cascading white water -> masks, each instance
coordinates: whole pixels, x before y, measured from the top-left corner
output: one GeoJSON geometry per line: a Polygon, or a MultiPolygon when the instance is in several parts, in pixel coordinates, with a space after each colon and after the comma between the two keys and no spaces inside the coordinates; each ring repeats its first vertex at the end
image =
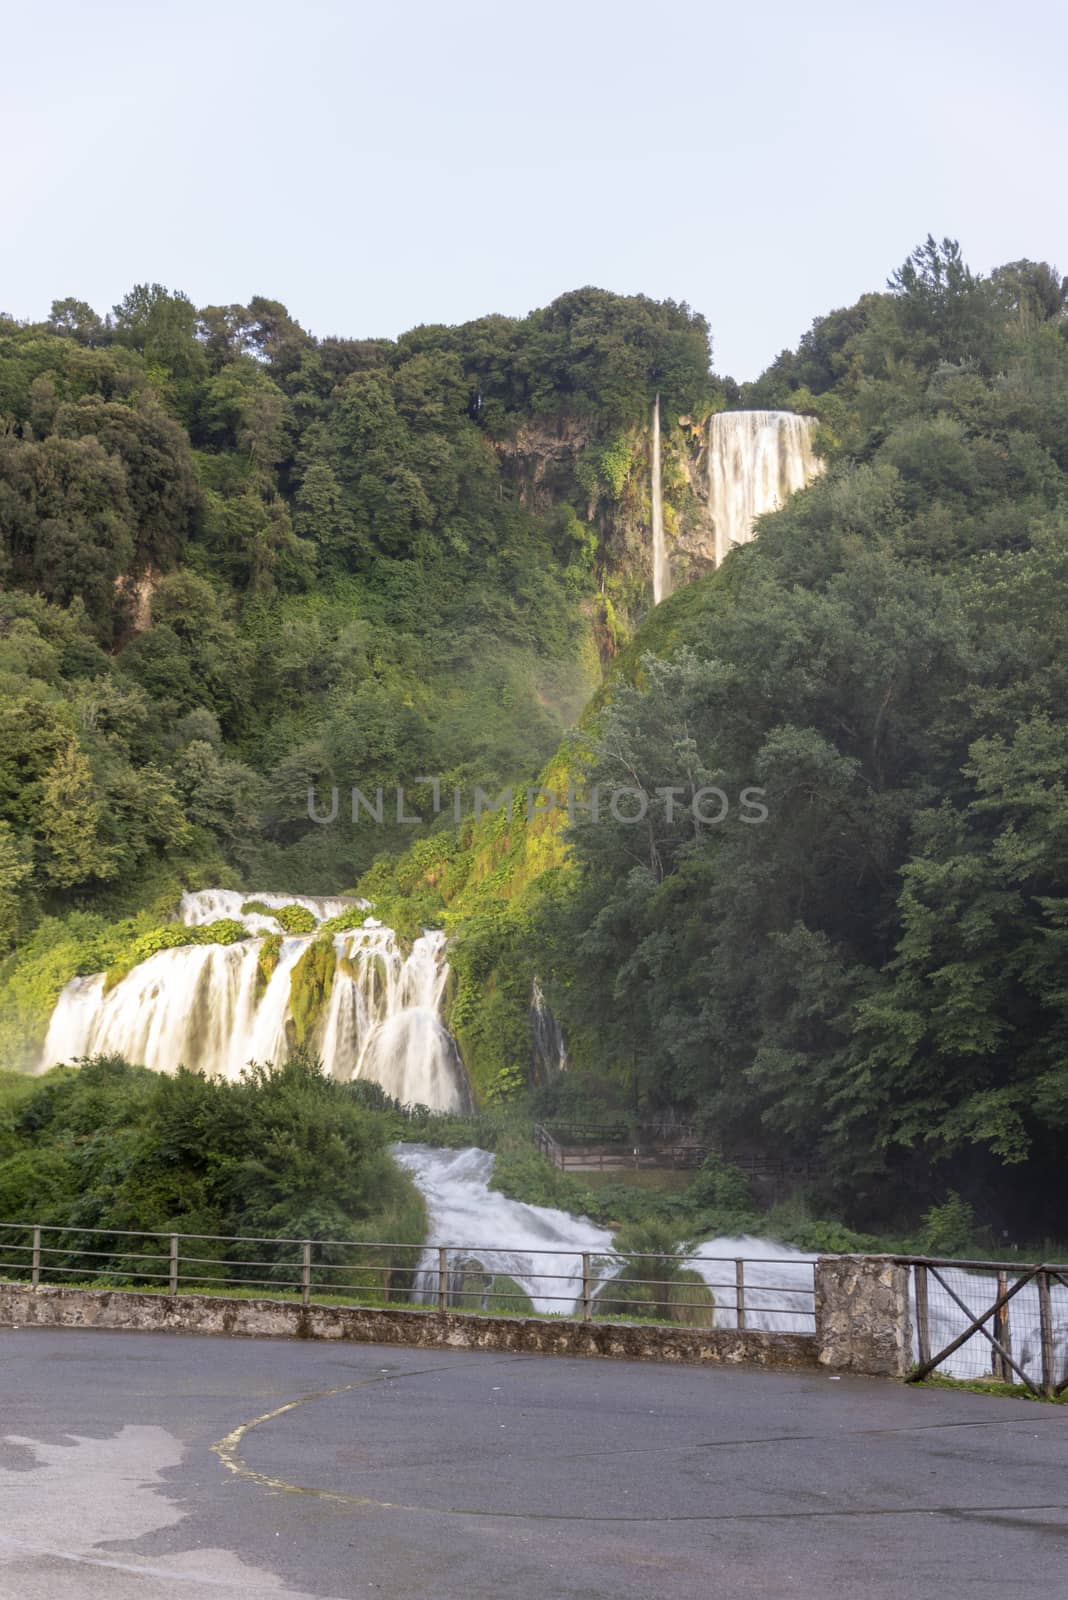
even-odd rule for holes
{"type": "Polygon", "coordinates": [[[455,1043],[439,1017],[449,970],[445,957],[445,934],[431,931],[415,941],[407,957],[398,947],[392,929],[366,927],[355,933],[334,936],[338,960],[323,1032],[322,1050],[326,1063],[355,1061],[354,1077],[375,1080],[402,1103],[456,1111],[470,1109],[467,1079],[455,1043]]]}
{"type": "MultiPolygon", "coordinates": [[[[479,1264],[490,1275],[511,1277],[529,1298],[537,1312],[571,1313],[582,1292],[582,1252],[590,1254],[594,1283],[603,1284],[623,1267],[609,1232],[587,1219],[554,1209],[514,1201],[488,1188],[495,1156],[481,1149],[444,1150],[404,1144],[393,1147],[397,1159],[411,1174],[428,1204],[428,1248],[420,1263],[422,1295],[431,1298],[437,1285],[437,1245],[449,1246],[452,1266],[466,1259],[479,1264]]],[[[752,1237],[710,1240],[694,1248],[695,1259],[683,1263],[710,1286],[715,1300],[714,1326],[729,1328],[737,1325],[734,1258],[746,1258],[745,1310],[747,1327],[775,1331],[814,1332],[811,1256],[784,1245],[752,1237]]]]}
{"type": "Polygon", "coordinates": [[[709,510],[713,526],[716,566],[722,562],[733,545],[751,541],[757,517],[781,507],[790,494],[802,488],[823,471],[823,464],[812,447],[816,418],[780,411],[736,411],[715,413],[709,420],[708,465],[709,510]]]}
{"type": "Polygon", "coordinates": [[[651,526],[653,595],[655,605],[671,593],[671,576],[665,541],[661,473],[660,398],[658,393],[653,403],[651,430],[651,526]]]}
{"type": "Polygon", "coordinates": [[[255,913],[243,916],[242,907],[253,901],[277,910],[293,904],[311,912],[319,922],[353,910],[370,909],[370,902],[353,897],[318,897],[272,892],[245,894],[232,890],[210,889],[184,893],[179,906],[179,919],[186,926],[202,926],[223,918],[240,921],[251,930],[277,931],[279,926],[274,920],[255,913]]]}
{"type": "MultiPolygon", "coordinates": [[[[233,1080],[250,1062],[277,1063],[285,1057],[291,1028],[291,981],[297,965],[319,934],[282,935],[277,963],[264,986],[258,969],[264,934],[281,934],[281,925],[272,917],[240,910],[251,899],[276,909],[296,903],[320,919],[368,908],[363,901],[212,890],[183,896],[180,918],[188,926],[202,926],[224,917],[239,921],[255,936],[229,945],[188,945],[160,951],[139,964],[107,992],[105,974],[74,978],[64,989],[53,1012],[39,1068],[111,1051],[158,1071],[174,1072],[180,1064],[233,1080]]],[[[462,1111],[470,1105],[467,1079],[455,1044],[438,1015],[449,971],[443,934],[424,933],[406,954],[391,931],[368,916],[361,927],[333,934],[335,965],[328,1002],[312,1042],[330,1074],[343,1080],[359,1077],[375,1080],[395,1099],[444,1111],[462,1111]]]]}
{"type": "Polygon", "coordinates": [[[721,1237],[696,1245],[694,1253],[699,1259],[685,1264],[699,1273],[715,1297],[714,1327],[737,1328],[737,1287],[732,1275],[737,1259],[744,1262],[743,1302],[746,1328],[774,1332],[815,1333],[812,1263],[817,1257],[772,1240],[746,1235],[737,1237],[721,1237]]]}
{"type": "Polygon", "coordinates": [[[426,1201],[428,1214],[427,1253],[420,1263],[424,1294],[429,1295],[436,1284],[437,1246],[446,1245],[480,1263],[489,1274],[511,1277],[540,1313],[571,1312],[582,1291],[582,1251],[598,1258],[597,1277],[613,1269],[611,1234],[588,1220],[563,1211],[516,1202],[488,1188],[495,1155],[477,1148],[446,1150],[415,1144],[394,1145],[395,1157],[411,1174],[426,1201]]]}
{"type": "Polygon", "coordinates": [[[535,1081],[544,1082],[551,1080],[556,1073],[567,1069],[568,1063],[566,1040],[562,1028],[547,1004],[539,978],[535,975],[532,985],[531,1008],[532,1055],[535,1081]]]}

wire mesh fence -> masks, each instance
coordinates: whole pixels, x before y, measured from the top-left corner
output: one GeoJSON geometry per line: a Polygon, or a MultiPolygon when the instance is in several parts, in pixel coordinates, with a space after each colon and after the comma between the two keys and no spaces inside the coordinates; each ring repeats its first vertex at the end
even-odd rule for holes
{"type": "Polygon", "coordinates": [[[1068,1267],[1046,1264],[1020,1266],[994,1262],[969,1262],[912,1257],[910,1293],[916,1365],[914,1381],[936,1372],[965,1381],[1022,1385],[1035,1393],[1057,1396],[1068,1389],[1068,1267]]]}
{"type": "Polygon", "coordinates": [[[129,1232],[0,1223],[0,1280],[36,1285],[59,1284],[177,1294],[258,1295],[298,1299],[304,1304],[338,1304],[506,1315],[654,1322],[699,1327],[815,1334],[814,1271],[812,1259],[727,1256],[516,1249],[503,1246],[416,1245],[377,1241],[348,1241],[129,1232]]]}

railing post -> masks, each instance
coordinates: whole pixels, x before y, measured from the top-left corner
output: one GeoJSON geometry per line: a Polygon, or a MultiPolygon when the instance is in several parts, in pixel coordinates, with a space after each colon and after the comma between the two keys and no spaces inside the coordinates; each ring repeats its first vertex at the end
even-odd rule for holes
{"type": "Polygon", "coordinates": [[[302,1246],[302,1268],[301,1287],[302,1305],[306,1306],[310,1305],[311,1293],[311,1240],[304,1240],[302,1246]]]}
{"type": "Polygon", "coordinates": [[[176,1296],[178,1292],[179,1270],[179,1234],[170,1234],[169,1291],[171,1296],[176,1296]]]}
{"type": "Polygon", "coordinates": [[[582,1317],[584,1322],[592,1321],[591,1272],[591,1258],[589,1252],[582,1252],[582,1317]]]}
{"type": "MultiPolygon", "coordinates": [[[[1012,1355],[1011,1339],[1010,1310],[1008,1303],[998,1306],[995,1318],[995,1336],[1006,1354],[995,1350],[995,1371],[1000,1380],[1007,1383],[1016,1381],[1010,1362],[1005,1358],[1012,1355]]],[[[997,1280],[999,1301],[1008,1293],[1008,1275],[1006,1270],[999,1270],[997,1280]]]]}
{"type": "Polygon", "coordinates": [[[438,1306],[439,1312],[444,1313],[448,1311],[448,1252],[446,1246],[438,1246],[438,1306]]]}
{"type": "Polygon", "coordinates": [[[931,1358],[928,1282],[928,1273],[925,1265],[916,1264],[913,1269],[915,1277],[915,1295],[917,1330],[918,1358],[921,1365],[926,1365],[931,1358]]]}
{"type": "Polygon", "coordinates": [[[744,1299],[744,1260],[739,1258],[735,1260],[736,1276],[737,1329],[744,1332],[746,1325],[746,1317],[744,1299]]]}
{"type": "Polygon", "coordinates": [[[32,1252],[31,1285],[35,1288],[40,1284],[41,1264],[41,1226],[34,1226],[32,1237],[32,1252]]]}
{"type": "Polygon", "coordinates": [[[1053,1398],[1055,1391],[1055,1383],[1053,1363],[1053,1335],[1049,1273],[1043,1269],[1037,1275],[1040,1317],[1041,1377],[1041,1389],[1046,1398],[1053,1398]]]}

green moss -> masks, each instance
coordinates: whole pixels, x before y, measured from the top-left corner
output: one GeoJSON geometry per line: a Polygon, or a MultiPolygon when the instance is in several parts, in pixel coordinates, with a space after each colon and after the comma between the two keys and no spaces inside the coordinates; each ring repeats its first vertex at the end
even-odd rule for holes
{"type": "Polygon", "coordinates": [[[290,1003],[294,1040],[298,1047],[312,1038],[320,1024],[331,992],[336,964],[336,957],[332,940],[328,937],[320,937],[313,942],[301,957],[293,971],[290,994],[290,1003]]]}
{"type": "Polygon", "coordinates": [[[105,993],[109,991],[136,966],[158,952],[174,948],[197,945],[229,945],[252,937],[242,923],[230,918],[223,918],[206,925],[190,926],[179,923],[171,923],[141,934],[125,947],[107,968],[105,980],[105,993]]]}
{"type": "Polygon", "coordinates": [[[242,903],[241,910],[241,916],[258,915],[272,917],[276,914],[274,910],[262,901],[253,899],[242,903]]]}
{"type": "Polygon", "coordinates": [[[369,913],[365,907],[353,907],[331,918],[325,919],[319,926],[319,933],[324,934],[331,934],[355,930],[361,928],[369,913]]]}
{"type": "Polygon", "coordinates": [[[270,912],[288,934],[307,934],[317,931],[318,919],[307,908],[291,903],[270,912]]]}
{"type": "Polygon", "coordinates": [[[263,940],[257,954],[257,972],[255,990],[255,997],[257,1002],[261,999],[267,988],[279,961],[282,939],[282,935],[267,935],[263,940]]]}

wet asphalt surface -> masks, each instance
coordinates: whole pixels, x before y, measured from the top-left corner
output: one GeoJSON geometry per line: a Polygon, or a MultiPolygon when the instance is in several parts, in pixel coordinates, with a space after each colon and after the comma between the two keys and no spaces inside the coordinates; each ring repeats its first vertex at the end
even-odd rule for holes
{"type": "Polygon", "coordinates": [[[0,1600],[240,1600],[417,1595],[432,1600],[658,1600],[662,1597],[889,1600],[1068,1594],[1068,1407],[818,1375],[444,1351],[83,1331],[0,1330],[0,1600]]]}

